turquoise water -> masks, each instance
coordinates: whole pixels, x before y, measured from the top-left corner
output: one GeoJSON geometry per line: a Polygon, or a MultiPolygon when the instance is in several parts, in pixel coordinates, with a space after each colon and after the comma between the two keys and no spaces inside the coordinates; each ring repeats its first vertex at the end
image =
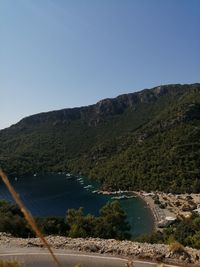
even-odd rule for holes
{"type": "MultiPolygon", "coordinates": [[[[37,175],[29,177],[22,177],[12,178],[11,181],[13,185],[28,208],[34,216],[65,216],[67,209],[83,207],[86,213],[91,213],[98,216],[98,210],[108,201],[112,201],[111,196],[92,193],[96,188],[94,183],[87,179],[73,176],[68,176],[65,174],[47,174],[45,175],[37,175]]],[[[139,198],[135,198],[119,200],[125,212],[127,213],[128,219],[131,225],[131,232],[133,237],[137,237],[138,235],[151,232],[153,227],[153,220],[152,215],[145,202],[139,198]]],[[[12,200],[12,198],[2,182],[0,184],[0,199],[12,200]]]]}

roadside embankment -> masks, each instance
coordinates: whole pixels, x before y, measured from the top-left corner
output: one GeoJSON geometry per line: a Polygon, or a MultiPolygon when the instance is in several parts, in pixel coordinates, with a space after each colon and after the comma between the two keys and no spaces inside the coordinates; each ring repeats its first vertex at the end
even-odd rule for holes
{"type": "MultiPolygon", "coordinates": [[[[64,249],[80,251],[84,252],[106,254],[124,257],[129,258],[135,258],[148,260],[153,261],[180,264],[184,266],[190,266],[189,263],[192,266],[200,266],[200,251],[195,249],[189,248],[187,247],[182,250],[171,250],[170,246],[162,244],[153,244],[141,243],[129,241],[119,241],[112,239],[107,240],[96,238],[70,238],[58,236],[47,236],[46,238],[49,243],[55,249],[64,249]]],[[[38,238],[29,238],[25,239],[21,238],[14,238],[9,235],[4,233],[0,233],[0,248],[2,246],[10,248],[11,247],[43,247],[43,246],[38,238]]]]}

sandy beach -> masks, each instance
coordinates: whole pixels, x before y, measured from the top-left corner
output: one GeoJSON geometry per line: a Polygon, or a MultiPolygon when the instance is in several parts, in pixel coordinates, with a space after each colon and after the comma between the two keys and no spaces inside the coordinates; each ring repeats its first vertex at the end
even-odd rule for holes
{"type": "Polygon", "coordinates": [[[160,229],[159,225],[162,225],[162,222],[169,220],[173,221],[173,219],[180,218],[190,218],[195,210],[200,207],[200,194],[181,194],[177,195],[169,193],[159,192],[154,193],[140,192],[134,191],[133,193],[144,200],[150,209],[153,215],[155,224],[155,229],[160,229]]]}
{"type": "Polygon", "coordinates": [[[162,209],[158,206],[160,205],[155,204],[153,197],[154,196],[150,194],[152,193],[140,192],[138,192],[134,191],[134,195],[135,194],[139,197],[144,201],[145,201],[147,205],[151,211],[153,216],[155,225],[154,224],[154,229],[157,230],[160,222],[164,220],[165,220],[166,217],[174,217],[175,215],[175,214],[166,209],[162,209]]]}

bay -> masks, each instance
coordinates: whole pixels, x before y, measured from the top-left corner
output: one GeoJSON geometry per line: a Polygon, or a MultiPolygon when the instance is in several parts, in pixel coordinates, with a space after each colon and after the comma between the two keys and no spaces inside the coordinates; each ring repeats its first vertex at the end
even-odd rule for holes
{"type": "MultiPolygon", "coordinates": [[[[85,213],[90,213],[98,216],[99,209],[109,201],[112,201],[111,196],[94,193],[92,192],[97,190],[97,184],[86,178],[72,176],[68,174],[58,174],[35,175],[28,177],[15,177],[10,179],[12,184],[29,210],[35,216],[65,216],[68,208],[75,208],[84,207],[85,213]]],[[[133,238],[146,233],[151,233],[153,228],[153,218],[151,212],[144,201],[137,197],[127,199],[119,199],[120,203],[127,215],[128,220],[131,226],[131,233],[133,238]]],[[[0,181],[0,199],[13,200],[3,183],[0,181]]]]}

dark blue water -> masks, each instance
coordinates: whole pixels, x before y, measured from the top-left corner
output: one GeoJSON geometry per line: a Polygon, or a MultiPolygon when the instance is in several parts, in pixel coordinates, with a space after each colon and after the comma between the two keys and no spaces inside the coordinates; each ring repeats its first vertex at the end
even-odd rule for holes
{"type": "MultiPolygon", "coordinates": [[[[101,195],[91,192],[95,190],[95,184],[93,183],[91,188],[83,188],[92,182],[85,178],[82,180],[76,177],[69,178],[66,174],[49,174],[47,175],[39,175],[37,176],[12,178],[11,181],[14,187],[28,208],[34,216],[65,216],[67,209],[74,208],[84,207],[84,211],[87,213],[91,213],[97,216],[99,210],[107,201],[111,201],[111,196],[101,195]]],[[[151,212],[146,206],[145,202],[138,198],[133,198],[131,199],[124,199],[119,201],[127,215],[132,228],[131,231],[133,237],[146,233],[151,233],[153,226],[153,220],[151,212]]],[[[0,199],[12,200],[12,198],[2,182],[0,182],[0,199]]]]}

